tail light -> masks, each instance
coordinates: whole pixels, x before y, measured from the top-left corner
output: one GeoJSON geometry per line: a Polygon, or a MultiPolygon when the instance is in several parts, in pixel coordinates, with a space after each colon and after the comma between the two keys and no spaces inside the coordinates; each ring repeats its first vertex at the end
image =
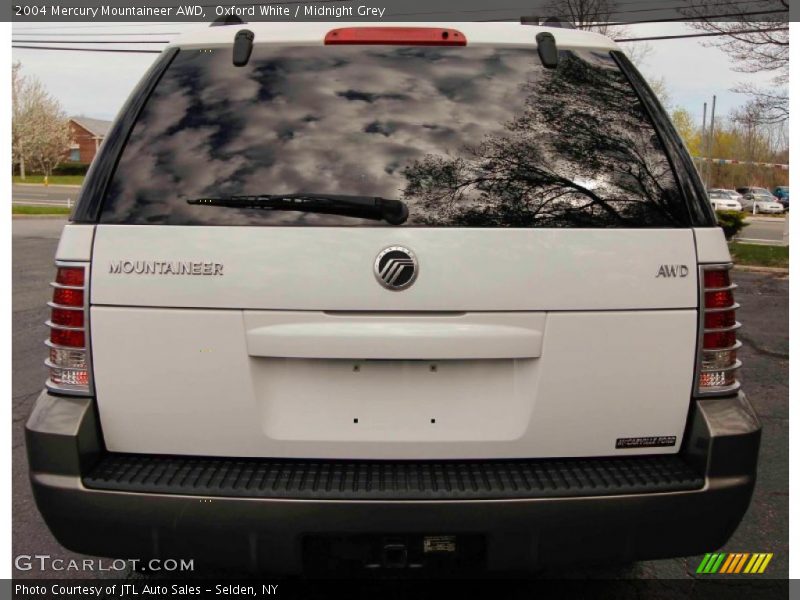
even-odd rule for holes
{"type": "Polygon", "coordinates": [[[695,395],[700,396],[719,395],[732,392],[740,388],[735,372],[742,366],[736,354],[742,343],[737,340],[736,332],[741,326],[736,320],[736,311],[739,307],[734,298],[734,290],[738,287],[730,282],[730,263],[720,265],[704,265],[700,267],[700,293],[697,371],[695,386],[695,395]]]}
{"type": "Polygon", "coordinates": [[[80,395],[91,394],[90,365],[87,330],[88,320],[87,282],[88,269],[85,264],[58,262],[55,281],[50,284],[53,288],[52,301],[48,303],[50,310],[50,318],[46,323],[50,330],[49,339],[45,342],[49,349],[49,355],[45,363],[49,370],[48,388],[56,392],[80,395]]]}

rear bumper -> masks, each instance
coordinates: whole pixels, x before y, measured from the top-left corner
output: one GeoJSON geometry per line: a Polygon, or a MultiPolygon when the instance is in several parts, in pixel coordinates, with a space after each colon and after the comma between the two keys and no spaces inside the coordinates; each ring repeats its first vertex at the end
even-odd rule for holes
{"type": "Polygon", "coordinates": [[[32,485],[38,508],[58,541],[71,550],[92,555],[134,558],[183,558],[246,569],[291,573],[302,570],[304,541],[313,536],[400,536],[447,535],[480,537],[483,545],[482,563],[488,570],[513,571],[584,562],[641,560],[706,553],[723,545],[735,530],[748,507],[754,486],[761,427],[745,396],[697,401],[691,413],[681,459],[701,476],[701,487],[653,492],[604,491],[602,495],[541,495],[459,499],[379,499],[291,497],[231,495],[99,489],[96,481],[88,487],[86,477],[105,456],[92,399],[63,398],[42,393],[25,428],[32,485]]]}

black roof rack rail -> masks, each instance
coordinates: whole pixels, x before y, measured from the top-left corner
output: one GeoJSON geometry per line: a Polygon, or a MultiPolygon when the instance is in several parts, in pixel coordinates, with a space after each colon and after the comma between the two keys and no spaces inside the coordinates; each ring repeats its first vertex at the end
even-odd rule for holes
{"type": "Polygon", "coordinates": [[[576,29],[575,25],[571,22],[558,17],[549,17],[543,18],[536,16],[520,16],[520,24],[527,25],[543,26],[570,29],[576,29]]]}
{"type": "Polygon", "coordinates": [[[216,18],[210,25],[210,27],[223,26],[244,24],[246,23],[240,16],[236,15],[227,15],[216,18]]]}

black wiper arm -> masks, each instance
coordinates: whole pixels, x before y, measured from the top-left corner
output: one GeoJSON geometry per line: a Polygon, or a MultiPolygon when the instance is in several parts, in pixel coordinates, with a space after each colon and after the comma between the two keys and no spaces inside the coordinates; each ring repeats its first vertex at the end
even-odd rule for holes
{"type": "Polygon", "coordinates": [[[303,193],[282,194],[241,195],[222,197],[205,197],[190,199],[186,203],[193,205],[218,206],[272,210],[286,210],[340,215],[377,220],[384,220],[393,225],[400,225],[406,221],[409,213],[405,203],[398,200],[367,196],[303,193]]]}

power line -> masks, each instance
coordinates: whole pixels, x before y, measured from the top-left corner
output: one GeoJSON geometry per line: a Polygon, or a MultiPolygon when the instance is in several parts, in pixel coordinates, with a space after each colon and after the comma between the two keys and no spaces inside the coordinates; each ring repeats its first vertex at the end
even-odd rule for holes
{"type": "Polygon", "coordinates": [[[90,40],[69,41],[59,40],[52,40],[46,39],[42,40],[32,39],[22,39],[16,40],[12,39],[12,43],[48,43],[71,44],[78,44],[82,43],[95,44],[166,44],[170,42],[170,40],[90,40]]]}
{"type": "Polygon", "coordinates": [[[778,31],[788,31],[789,27],[777,27],[779,28],[756,29],[736,31],[735,34],[727,32],[719,32],[707,33],[658,36],[631,38],[627,38],[615,39],[614,41],[619,43],[630,42],[667,40],[719,36],[744,34],[753,33],[762,33],[778,31]]]}
{"type": "MultiPolygon", "coordinates": [[[[664,18],[644,20],[635,21],[603,22],[602,25],[609,26],[620,26],[638,24],[677,22],[691,22],[691,20],[687,21],[687,17],[677,17],[673,18],[664,18]]],[[[737,13],[733,13],[713,15],[703,16],[702,21],[708,21],[721,18],[758,15],[788,13],[788,10],[782,9],[780,10],[758,11],[737,13]]],[[[590,27],[593,25],[587,25],[578,28],[585,28],[590,27]]]]}
{"type": "Polygon", "coordinates": [[[179,35],[183,32],[135,32],[129,33],[115,32],[117,33],[109,32],[75,33],[60,33],[56,32],[36,33],[28,33],[27,30],[22,31],[15,31],[11,33],[22,33],[33,36],[47,36],[52,35],[60,37],[70,37],[92,35],[109,37],[128,36],[145,36],[168,35],[179,35]]]}
{"type": "Polygon", "coordinates": [[[15,45],[12,44],[12,48],[45,50],[58,51],[72,51],[95,52],[129,53],[159,53],[162,51],[156,50],[126,49],[106,48],[85,48],[63,47],[41,46],[15,45]]]}
{"type": "MultiPolygon", "coordinates": [[[[624,14],[633,14],[655,12],[676,11],[687,8],[685,4],[680,4],[667,6],[663,6],[664,0],[656,0],[662,5],[652,8],[643,8],[627,10],[609,10],[609,17],[624,14]]],[[[461,14],[504,12],[513,11],[519,11],[523,12],[532,10],[530,6],[508,6],[510,7],[479,9],[470,9],[457,11],[461,14]]],[[[401,16],[408,16],[442,14],[451,14],[447,11],[442,10],[438,11],[433,11],[401,13],[392,13],[392,17],[401,16]]],[[[743,0],[740,2],[732,2],[736,5],[743,4],[748,7],[754,4],[760,4],[766,2],[770,2],[773,0],[743,0]]],[[[542,14],[541,16],[555,18],[568,19],[569,15],[542,14]]],[[[630,4],[637,6],[641,6],[643,0],[637,0],[629,2],[623,2],[617,3],[617,5],[630,4]]],[[[686,21],[690,21],[694,19],[686,16],[678,20],[686,21]]],[[[496,19],[496,21],[504,21],[513,19],[496,19]]],[[[732,16],[738,16],[742,13],[737,13],[732,16]]],[[[699,20],[701,17],[695,17],[694,20],[699,20]]],[[[619,24],[625,24],[631,22],[622,22],[619,24]]],[[[494,21],[490,19],[486,21],[494,21]]]]}
{"type": "MultiPolygon", "coordinates": [[[[90,29],[108,27],[124,28],[137,27],[159,27],[179,25],[199,25],[203,22],[167,22],[159,23],[155,22],[151,23],[146,23],[114,25],[113,23],[109,23],[86,25],[55,24],[55,28],[76,29],[90,29]]],[[[45,27],[21,28],[15,27],[14,30],[18,32],[28,32],[39,31],[52,32],[54,27],[45,27]]]]}

